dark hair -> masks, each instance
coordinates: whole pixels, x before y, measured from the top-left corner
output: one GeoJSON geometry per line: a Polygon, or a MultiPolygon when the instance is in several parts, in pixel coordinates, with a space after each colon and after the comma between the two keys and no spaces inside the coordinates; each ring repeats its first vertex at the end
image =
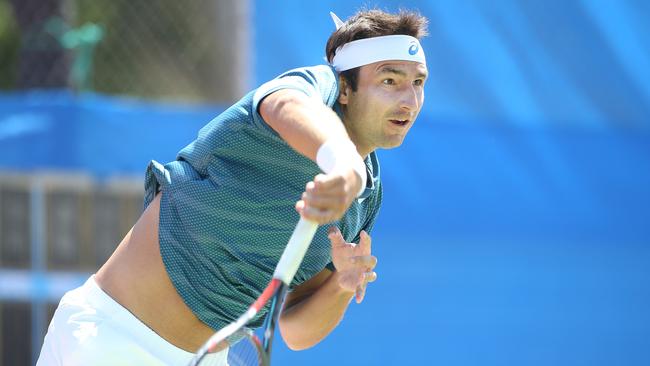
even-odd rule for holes
{"type": "MultiPolygon", "coordinates": [[[[329,37],[326,47],[326,55],[329,62],[332,62],[337,49],[345,44],[356,40],[389,35],[396,35],[400,34],[407,35],[420,39],[428,34],[427,28],[428,22],[426,18],[415,11],[401,10],[396,14],[389,13],[375,9],[373,10],[362,10],[349,19],[337,30],[329,37]]],[[[344,77],[349,83],[353,91],[357,90],[359,67],[344,71],[340,75],[344,77]]]]}

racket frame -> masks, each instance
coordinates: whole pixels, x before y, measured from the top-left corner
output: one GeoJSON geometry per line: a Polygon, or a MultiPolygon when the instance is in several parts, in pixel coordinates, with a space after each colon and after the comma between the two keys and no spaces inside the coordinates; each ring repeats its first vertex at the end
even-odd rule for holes
{"type": "Polygon", "coordinates": [[[272,344],[273,334],[285,298],[289,287],[299,267],[318,228],[318,224],[301,217],[293,232],[285,249],[281,256],[271,280],[265,289],[255,302],[236,320],[213,334],[197,352],[188,366],[198,366],[201,360],[229,337],[244,328],[267,303],[272,299],[271,308],[264,324],[264,331],[260,364],[266,366],[270,365],[270,356],[272,344]]]}

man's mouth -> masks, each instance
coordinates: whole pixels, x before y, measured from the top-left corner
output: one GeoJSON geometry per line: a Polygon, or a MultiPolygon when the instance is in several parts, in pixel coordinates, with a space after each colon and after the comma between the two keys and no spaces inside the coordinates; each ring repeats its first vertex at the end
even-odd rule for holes
{"type": "Polygon", "coordinates": [[[390,119],[390,122],[395,125],[402,126],[404,126],[408,124],[409,122],[409,120],[407,119],[390,119]]]}

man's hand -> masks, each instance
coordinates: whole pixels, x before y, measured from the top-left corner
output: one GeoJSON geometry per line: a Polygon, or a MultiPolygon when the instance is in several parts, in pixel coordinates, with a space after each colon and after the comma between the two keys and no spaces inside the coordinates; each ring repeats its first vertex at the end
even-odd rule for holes
{"type": "Polygon", "coordinates": [[[361,303],[364,298],[367,284],[376,280],[377,276],[373,270],[377,263],[377,258],[371,255],[371,238],[365,231],[361,231],[359,244],[350,243],[346,243],[340,231],[335,227],[330,228],[328,236],[332,245],[332,260],[336,270],[335,274],[338,278],[339,286],[345,290],[355,293],[356,302],[361,303]]]}
{"type": "Polygon", "coordinates": [[[321,225],[340,219],[344,214],[351,204],[360,190],[362,182],[358,174],[352,169],[346,169],[348,170],[336,172],[329,174],[320,174],[315,177],[313,181],[307,183],[305,191],[302,195],[301,199],[296,204],[296,210],[306,219],[316,222],[321,225]]]}

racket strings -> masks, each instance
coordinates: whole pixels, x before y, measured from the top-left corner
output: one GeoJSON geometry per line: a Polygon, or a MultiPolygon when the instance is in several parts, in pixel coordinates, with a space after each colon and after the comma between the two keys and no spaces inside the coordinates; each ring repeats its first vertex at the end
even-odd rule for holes
{"type": "Polygon", "coordinates": [[[262,365],[262,360],[258,341],[252,337],[246,337],[232,346],[231,346],[228,352],[228,366],[255,366],[262,365]]]}

